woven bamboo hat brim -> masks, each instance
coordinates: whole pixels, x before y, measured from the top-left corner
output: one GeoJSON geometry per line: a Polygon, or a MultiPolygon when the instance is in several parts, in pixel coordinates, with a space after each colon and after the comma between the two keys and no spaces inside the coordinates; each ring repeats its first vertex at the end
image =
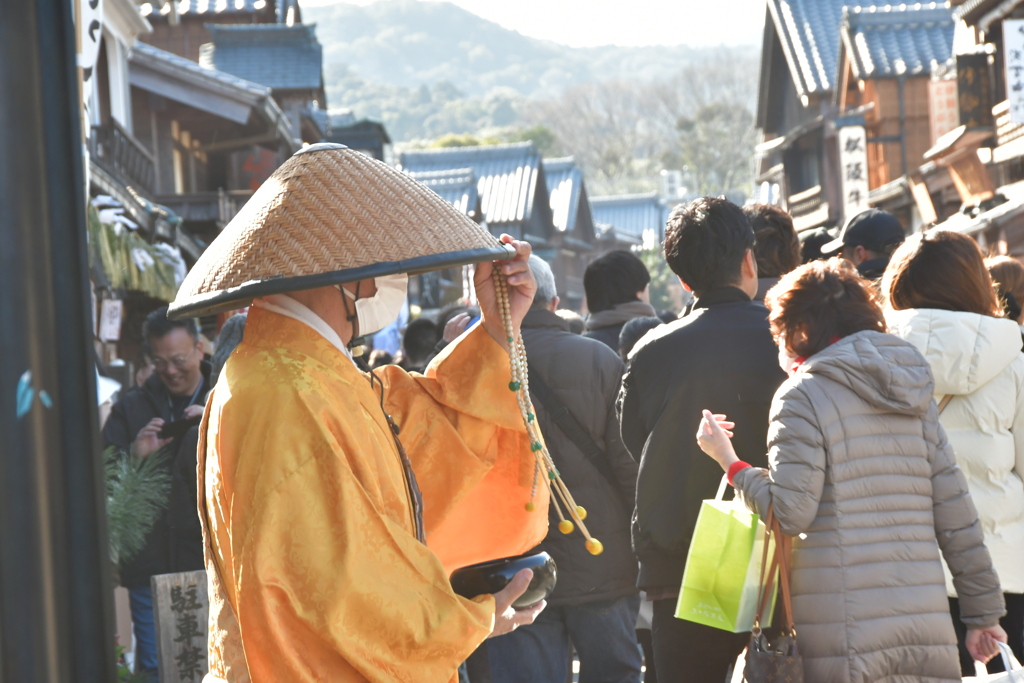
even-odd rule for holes
{"type": "Polygon", "coordinates": [[[318,143],[295,154],[270,176],[200,257],[183,282],[168,312],[171,318],[211,314],[249,305],[255,297],[326,286],[398,273],[413,273],[485,261],[511,258],[514,252],[425,186],[381,162],[340,145],[318,143]]]}

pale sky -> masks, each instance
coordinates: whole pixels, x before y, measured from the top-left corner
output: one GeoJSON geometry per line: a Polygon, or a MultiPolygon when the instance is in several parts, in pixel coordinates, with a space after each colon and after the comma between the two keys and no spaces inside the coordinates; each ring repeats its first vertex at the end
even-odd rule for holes
{"type": "MultiPolygon", "coordinates": [[[[765,0],[449,0],[455,4],[477,15],[528,36],[578,47],[614,44],[626,46],[675,45],[760,44],[765,14],[765,0]]],[[[299,0],[303,6],[318,6],[336,4],[340,0],[299,0]]],[[[376,0],[342,0],[357,5],[370,5],[376,0]]]]}

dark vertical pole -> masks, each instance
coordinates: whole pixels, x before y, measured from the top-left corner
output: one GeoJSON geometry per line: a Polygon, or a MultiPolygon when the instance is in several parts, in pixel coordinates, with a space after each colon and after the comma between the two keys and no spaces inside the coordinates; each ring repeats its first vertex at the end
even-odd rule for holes
{"type": "Polygon", "coordinates": [[[114,682],[112,595],[104,513],[102,466],[99,457],[86,246],[82,152],[71,0],[5,0],[0,29],[0,679],[3,683],[114,682]]]}

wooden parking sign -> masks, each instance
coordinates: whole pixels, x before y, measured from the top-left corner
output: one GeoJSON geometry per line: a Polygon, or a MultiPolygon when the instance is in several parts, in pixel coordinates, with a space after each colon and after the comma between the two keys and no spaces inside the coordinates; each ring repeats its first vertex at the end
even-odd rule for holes
{"type": "Polygon", "coordinates": [[[200,683],[208,671],[207,648],[209,604],[206,571],[196,571],[155,576],[151,577],[151,584],[159,662],[159,674],[161,683],[200,683]]]}

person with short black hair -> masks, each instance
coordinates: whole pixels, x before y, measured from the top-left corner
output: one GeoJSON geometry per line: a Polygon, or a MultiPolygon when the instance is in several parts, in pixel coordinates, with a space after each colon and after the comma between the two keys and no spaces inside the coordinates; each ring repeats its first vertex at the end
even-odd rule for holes
{"type": "Polygon", "coordinates": [[[855,266],[862,277],[871,280],[878,280],[884,272],[893,252],[905,241],[905,231],[898,218],[888,212],[878,209],[869,209],[852,217],[845,225],[837,238],[821,247],[822,256],[837,254],[855,266]]]}
{"type": "Polygon", "coordinates": [[[813,229],[803,231],[799,233],[799,237],[801,248],[801,262],[805,264],[817,260],[828,258],[822,252],[822,247],[829,243],[833,240],[832,234],[825,227],[820,227],[813,229]]]}
{"type": "Polygon", "coordinates": [[[403,336],[402,350],[403,354],[401,365],[407,372],[422,372],[433,352],[435,346],[441,338],[441,334],[434,322],[426,318],[418,318],[408,324],[403,336]]]}
{"type": "MultiPolygon", "coordinates": [[[[115,447],[135,458],[146,458],[166,447],[171,455],[161,463],[172,479],[171,503],[178,494],[173,477],[174,460],[183,438],[161,438],[160,434],[165,425],[179,420],[200,417],[203,413],[206,395],[210,388],[211,365],[203,359],[198,328],[194,319],[172,320],[167,319],[167,305],[147,315],[142,328],[145,352],[155,370],[142,385],[125,393],[113,407],[103,429],[103,445],[115,447]]],[[[202,541],[193,534],[192,542],[183,543],[171,514],[165,509],[149,533],[144,548],[120,567],[120,582],[128,589],[136,644],[136,666],[156,680],[158,665],[150,580],[153,575],[203,569],[200,552],[197,566],[194,553],[180,553],[183,547],[193,548],[202,541]]]]}
{"type": "Polygon", "coordinates": [[[628,449],[641,463],[632,533],[634,551],[640,563],[639,585],[653,602],[653,640],[655,664],[660,681],[722,681],[750,637],[676,619],[674,614],[685,562],[702,499],[714,498],[722,473],[701,452],[694,438],[704,406],[721,413],[742,414],[745,431],[736,433],[737,449],[767,466],[764,450],[771,399],[786,375],[780,369],[764,306],[751,300],[758,288],[753,229],[742,209],[722,198],[703,197],[674,210],[668,220],[665,247],[667,262],[687,290],[697,297],[689,315],[651,331],[634,347],[618,400],[621,434],[628,449]]]}
{"type": "Polygon", "coordinates": [[[777,206],[766,204],[756,204],[742,207],[750,222],[755,234],[754,251],[758,269],[759,285],[754,301],[764,301],[764,296],[768,289],[778,282],[781,276],[793,270],[801,264],[801,247],[792,219],[786,211],[777,206]]]}
{"type": "Polygon", "coordinates": [[[589,264],[583,278],[587,304],[590,314],[586,321],[584,336],[599,340],[617,352],[619,337],[623,324],[632,318],[656,316],[655,310],[650,304],[649,284],[651,279],[647,268],[639,258],[628,251],[616,250],[608,253],[589,264]]]}

